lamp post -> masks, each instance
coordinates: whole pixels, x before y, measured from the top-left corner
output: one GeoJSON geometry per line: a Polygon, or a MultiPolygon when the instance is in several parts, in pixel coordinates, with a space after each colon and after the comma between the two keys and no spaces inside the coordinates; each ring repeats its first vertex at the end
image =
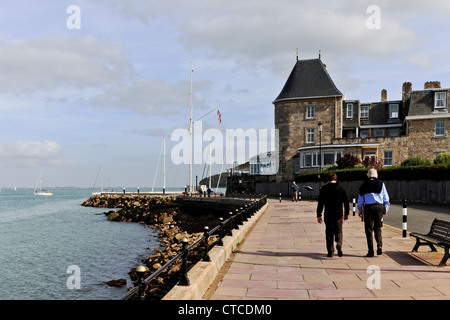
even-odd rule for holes
{"type": "Polygon", "coordinates": [[[321,121],[320,120],[318,124],[319,136],[319,190],[321,187],[321,176],[322,158],[322,153],[321,151],[322,147],[321,148],[322,141],[321,143],[322,137],[321,139],[322,135],[323,125],[321,121]]]}

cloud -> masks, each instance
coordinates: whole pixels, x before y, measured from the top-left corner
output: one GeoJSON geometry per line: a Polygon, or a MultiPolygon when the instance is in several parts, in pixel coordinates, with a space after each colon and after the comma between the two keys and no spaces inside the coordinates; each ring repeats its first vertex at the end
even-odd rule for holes
{"type": "Polygon", "coordinates": [[[40,91],[50,92],[58,88],[69,88],[82,89],[96,87],[96,88],[111,85],[133,74],[133,68],[123,51],[120,45],[104,39],[100,39],[90,35],[67,37],[48,35],[41,38],[16,40],[8,42],[0,41],[0,87],[0,91],[15,94],[30,94],[40,91]]]}
{"type": "Polygon", "coordinates": [[[63,149],[56,142],[50,141],[14,141],[10,142],[0,142],[0,162],[5,165],[21,166],[32,167],[46,165],[55,166],[53,165],[58,165],[64,162],[64,156],[63,149]]]}
{"type": "MultiPolygon", "coordinates": [[[[91,104],[103,107],[117,107],[130,109],[140,114],[163,115],[171,115],[179,113],[184,108],[189,106],[189,92],[190,84],[186,81],[181,81],[173,84],[163,79],[142,79],[137,80],[130,84],[124,84],[108,88],[102,93],[94,97],[90,100],[91,104]]],[[[196,93],[192,95],[194,103],[198,106],[202,106],[201,98],[195,98],[209,88],[209,81],[198,81],[194,83],[196,93]]]]}

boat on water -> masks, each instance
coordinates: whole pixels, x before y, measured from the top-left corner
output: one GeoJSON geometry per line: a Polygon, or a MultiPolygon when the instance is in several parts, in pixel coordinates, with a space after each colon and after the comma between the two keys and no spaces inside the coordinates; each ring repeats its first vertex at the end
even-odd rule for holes
{"type": "Polygon", "coordinates": [[[51,191],[45,190],[42,189],[42,169],[41,172],[37,182],[34,189],[34,195],[37,196],[53,196],[53,194],[51,191]],[[38,190],[38,186],[39,184],[39,188],[38,190]]]}

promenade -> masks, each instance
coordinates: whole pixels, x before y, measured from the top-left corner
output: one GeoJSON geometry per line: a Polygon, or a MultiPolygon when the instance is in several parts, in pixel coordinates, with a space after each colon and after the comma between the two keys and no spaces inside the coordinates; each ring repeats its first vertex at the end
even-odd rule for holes
{"type": "Polygon", "coordinates": [[[269,207],[221,269],[218,276],[204,296],[203,300],[254,300],[258,299],[281,300],[295,299],[326,300],[336,299],[367,300],[383,299],[412,300],[443,300],[450,299],[450,266],[436,267],[443,255],[443,248],[437,248],[438,252],[430,252],[429,246],[422,246],[417,253],[411,252],[416,238],[402,237],[402,230],[384,224],[383,231],[383,254],[372,258],[365,257],[367,250],[363,224],[357,214],[353,216],[351,211],[348,221],[344,221],[344,230],[343,257],[327,257],[325,243],[325,225],[316,223],[316,202],[310,201],[293,202],[286,200],[268,199],[269,207]]]}

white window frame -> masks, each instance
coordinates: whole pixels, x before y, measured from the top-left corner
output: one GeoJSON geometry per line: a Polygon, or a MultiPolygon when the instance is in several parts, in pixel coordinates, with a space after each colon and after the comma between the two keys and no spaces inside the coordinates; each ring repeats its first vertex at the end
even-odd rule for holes
{"type": "Polygon", "coordinates": [[[362,105],[361,108],[361,113],[360,115],[361,119],[368,119],[369,117],[369,106],[367,105],[362,105]]]}
{"type": "Polygon", "coordinates": [[[393,164],[393,151],[384,151],[384,156],[383,160],[384,166],[392,166],[393,164]],[[387,156],[388,155],[390,156],[387,156]]]}
{"type": "Polygon", "coordinates": [[[306,131],[306,143],[311,144],[313,144],[315,140],[315,129],[313,128],[307,128],[306,131]]]}
{"type": "Polygon", "coordinates": [[[394,119],[399,118],[399,104],[390,104],[389,107],[389,118],[394,119]]]}
{"type": "Polygon", "coordinates": [[[352,119],[353,117],[353,103],[349,103],[347,104],[346,113],[346,118],[348,119],[352,119]]]}
{"type": "Polygon", "coordinates": [[[308,105],[306,111],[306,119],[315,119],[315,106],[313,105],[308,105]]]}
{"type": "Polygon", "coordinates": [[[446,108],[447,106],[447,97],[446,92],[442,92],[442,91],[440,92],[435,92],[435,108],[438,109],[446,108]]]}
{"type": "Polygon", "coordinates": [[[445,136],[445,121],[436,121],[435,124],[435,136],[440,137],[445,136]]]}

